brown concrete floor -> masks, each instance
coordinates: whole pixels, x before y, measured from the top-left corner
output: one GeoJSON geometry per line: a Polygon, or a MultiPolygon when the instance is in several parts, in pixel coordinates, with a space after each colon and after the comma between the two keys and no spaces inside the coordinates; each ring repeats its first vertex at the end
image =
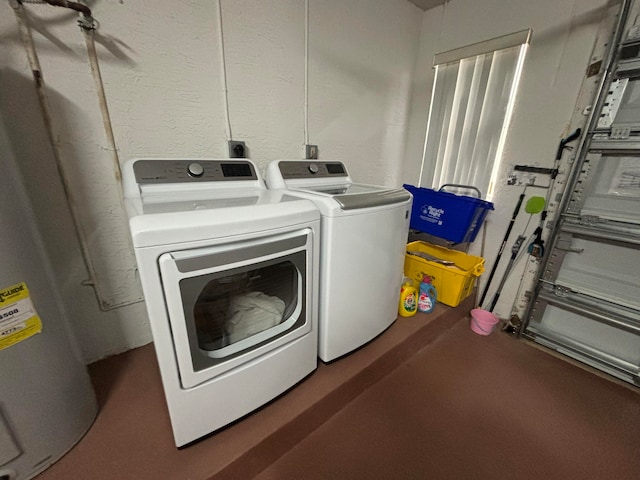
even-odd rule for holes
{"type": "Polygon", "coordinates": [[[270,465],[356,397],[453,325],[471,308],[471,298],[456,309],[440,305],[430,314],[419,314],[410,318],[400,318],[380,336],[353,353],[329,364],[319,362],[318,369],[295,387],[257,411],[232,425],[181,450],[175,448],[153,347],[149,345],[95,363],[89,367],[100,406],[100,411],[94,425],[80,442],[62,459],[38,476],[38,480],[68,480],[72,479],[109,480],[147,479],[200,480],[213,478],[248,479],[270,465]]]}
{"type": "Polygon", "coordinates": [[[456,309],[439,306],[433,314],[398,319],[384,334],[352,354],[330,364],[320,364],[318,370],[293,389],[248,417],[180,451],[174,447],[152,345],[95,363],[91,369],[101,407],[98,419],[83,440],[65,457],[39,476],[38,480],[83,479],[169,479],[173,480],[238,479],[427,479],[450,478],[499,479],[504,478],[613,479],[640,478],[640,396],[637,389],[617,384],[497,331],[490,337],[478,337],[467,328],[470,300],[456,309]]]}
{"type": "Polygon", "coordinates": [[[640,479],[640,395],[630,387],[618,385],[501,333],[486,337],[477,336],[469,330],[467,320],[463,320],[389,375],[368,389],[289,452],[257,476],[258,480],[287,479],[516,479],[640,479]]]}

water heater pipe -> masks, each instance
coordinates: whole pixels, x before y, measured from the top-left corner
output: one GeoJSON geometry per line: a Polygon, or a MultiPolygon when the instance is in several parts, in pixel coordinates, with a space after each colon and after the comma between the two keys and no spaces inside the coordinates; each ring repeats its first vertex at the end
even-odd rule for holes
{"type": "Polygon", "coordinates": [[[308,84],[309,72],[309,0],[305,0],[305,43],[304,78],[304,146],[309,144],[308,114],[309,98],[308,84]]]}
{"type": "MultiPolygon", "coordinates": [[[[36,85],[45,123],[46,130],[51,142],[58,171],[63,184],[64,192],[71,211],[75,230],[80,242],[83,259],[89,274],[90,279],[82,283],[93,287],[101,310],[105,311],[138,302],[139,300],[130,301],[114,305],[108,304],[101,298],[100,287],[89,249],[88,235],[83,231],[79,213],[70,188],[61,157],[53,132],[53,122],[50,107],[47,99],[39,62],[30,28],[21,1],[12,1],[12,5],[19,23],[21,35],[26,48],[30,66],[36,80],[36,85]]],[[[120,163],[98,60],[94,37],[96,23],[89,7],[81,3],[62,0],[42,0],[47,4],[71,9],[81,14],[78,23],[84,35],[91,70],[95,85],[109,151],[111,152],[113,172],[116,185],[121,189],[121,174],[120,163]]],[[[121,191],[119,198],[123,198],[121,191]]]]}
{"type": "Polygon", "coordinates": [[[112,157],[112,162],[116,184],[121,187],[121,175],[120,162],[117,149],[105,92],[98,60],[94,38],[95,28],[86,28],[81,25],[83,32],[87,49],[90,66],[95,85],[104,128],[108,144],[112,157]]]}
{"type": "Polygon", "coordinates": [[[56,166],[73,220],[74,229],[79,240],[83,259],[89,275],[88,283],[94,284],[95,272],[88,246],[88,238],[81,225],[77,204],[69,185],[68,175],[66,174],[58,142],[55,137],[53,126],[53,122],[50,105],[46,93],[46,88],[32,34],[23,5],[18,2],[11,2],[17,21],[21,39],[26,51],[30,68],[35,82],[36,90],[41,109],[46,132],[51,145],[56,166]]]}
{"type": "Polygon", "coordinates": [[[227,72],[225,55],[224,38],[223,27],[222,8],[221,4],[222,0],[218,0],[218,20],[219,42],[219,47],[221,62],[221,72],[224,100],[224,107],[226,126],[226,138],[229,142],[232,138],[232,133],[230,121],[229,104],[227,81],[227,72]]]}

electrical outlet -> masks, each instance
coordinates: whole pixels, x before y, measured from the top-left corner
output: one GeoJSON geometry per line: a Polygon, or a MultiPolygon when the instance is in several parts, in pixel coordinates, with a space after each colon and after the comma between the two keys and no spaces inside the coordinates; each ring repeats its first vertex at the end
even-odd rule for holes
{"type": "Polygon", "coordinates": [[[305,145],[305,158],[308,159],[318,159],[318,146],[316,145],[307,145],[309,144],[305,145]]]}
{"type": "Polygon", "coordinates": [[[246,158],[247,150],[246,145],[244,141],[238,141],[228,140],[229,154],[229,158],[246,158]]]}

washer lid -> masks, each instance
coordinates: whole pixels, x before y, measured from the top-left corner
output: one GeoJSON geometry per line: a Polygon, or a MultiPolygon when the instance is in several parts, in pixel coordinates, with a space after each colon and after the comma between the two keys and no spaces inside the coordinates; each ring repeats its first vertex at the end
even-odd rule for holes
{"type": "Polygon", "coordinates": [[[342,210],[349,210],[381,206],[406,202],[410,200],[411,196],[409,192],[403,188],[391,189],[384,187],[375,186],[363,184],[348,184],[350,185],[328,186],[324,185],[318,186],[314,186],[298,189],[291,189],[294,191],[308,191],[323,196],[331,198],[339,204],[342,210]]]}

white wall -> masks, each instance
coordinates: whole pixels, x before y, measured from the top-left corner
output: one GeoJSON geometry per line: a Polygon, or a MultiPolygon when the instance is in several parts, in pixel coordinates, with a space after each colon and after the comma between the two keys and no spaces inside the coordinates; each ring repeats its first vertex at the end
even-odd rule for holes
{"type": "MultiPolygon", "coordinates": [[[[227,156],[218,20],[218,2],[203,0],[162,0],[151,2],[91,1],[94,16],[100,23],[96,41],[120,162],[136,156],[227,156]]],[[[311,0],[309,10],[309,143],[318,144],[321,158],[345,160],[357,181],[400,185],[412,72],[417,52],[422,12],[406,0],[311,0]]],[[[95,264],[110,296],[108,307],[136,298],[138,286],[112,158],[104,132],[83,39],[73,13],[45,5],[26,4],[51,106],[57,148],[70,176],[70,187],[95,264]]],[[[139,302],[101,312],[92,288],[81,284],[88,277],[42,119],[26,56],[11,6],[0,1],[0,109],[6,121],[10,145],[0,145],[0,157],[13,156],[20,165],[40,222],[59,285],[87,362],[150,342],[151,338],[143,303],[139,302]]],[[[304,141],[304,0],[221,0],[232,136],[248,143],[250,157],[262,168],[273,158],[301,158],[304,141]]]]}
{"type": "MultiPolygon", "coordinates": [[[[527,28],[534,31],[505,152],[505,163],[551,166],[559,139],[565,136],[606,1],[584,0],[569,2],[511,0],[453,0],[424,14],[407,0],[311,0],[309,8],[309,142],[319,145],[321,158],[345,160],[357,181],[394,185],[414,183],[419,173],[432,78],[432,54],[527,28]]],[[[217,2],[201,0],[134,2],[103,0],[91,4],[100,26],[97,36],[98,50],[120,161],[141,155],[225,157],[226,147],[217,2]]],[[[53,115],[56,144],[71,175],[71,188],[99,271],[116,303],[119,298],[136,298],[138,287],[110,153],[103,129],[83,38],[72,13],[46,5],[27,5],[53,115]]],[[[87,362],[151,341],[145,309],[141,302],[101,312],[92,288],[82,285],[87,275],[44,127],[26,57],[12,9],[6,1],[0,3],[0,109],[6,121],[10,145],[0,145],[0,157],[13,156],[20,165],[37,211],[58,281],[87,362]]],[[[222,0],[232,137],[248,142],[250,156],[261,167],[276,157],[301,158],[304,137],[304,0],[222,0]]],[[[499,187],[487,237],[487,269],[491,266],[520,189],[499,187]]],[[[511,281],[498,306],[497,312],[507,317],[517,283],[511,281]]],[[[523,229],[526,215],[521,214],[513,235],[523,229]]]]}
{"type": "MultiPolygon", "coordinates": [[[[416,63],[409,125],[407,131],[407,145],[402,180],[407,183],[418,183],[433,76],[432,62],[434,54],[529,28],[534,31],[525,64],[513,116],[506,143],[494,201],[496,210],[489,214],[485,252],[487,272],[491,268],[522,188],[506,186],[506,178],[511,166],[518,164],[552,167],[560,138],[566,137],[575,127],[570,124],[601,20],[606,13],[608,1],[604,0],[580,0],[561,2],[550,0],[450,0],[449,2],[426,12],[423,18],[419,52],[416,63]]],[[[524,261],[506,284],[495,312],[503,318],[509,318],[524,261]]],[[[491,299],[510,256],[512,244],[524,228],[528,217],[523,208],[515,225],[487,298],[491,299]]],[[[481,234],[473,246],[471,253],[480,254],[481,234]]],[[[544,190],[530,189],[526,196],[547,194],[544,190]]],[[[527,234],[531,233],[537,224],[537,217],[532,220],[527,234]]],[[[540,178],[540,183],[546,183],[547,178],[540,178]]]]}

